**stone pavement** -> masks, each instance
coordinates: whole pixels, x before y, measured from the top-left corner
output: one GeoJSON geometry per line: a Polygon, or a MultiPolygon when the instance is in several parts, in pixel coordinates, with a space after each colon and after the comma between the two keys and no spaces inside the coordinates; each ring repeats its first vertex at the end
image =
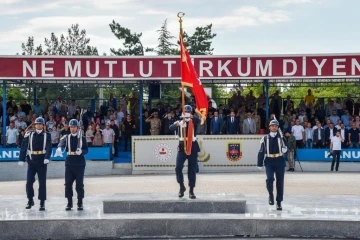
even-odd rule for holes
{"type": "MultiPolygon", "coordinates": [[[[285,174],[285,195],[360,195],[360,174],[352,172],[335,172],[321,173],[313,172],[309,173],[295,172],[285,174]]],[[[175,174],[167,175],[118,175],[102,177],[85,177],[85,190],[86,196],[97,195],[109,195],[121,193],[171,193],[176,194],[178,190],[178,184],[176,183],[175,174]]],[[[265,172],[257,173],[239,173],[235,174],[231,173],[200,173],[197,177],[196,193],[229,193],[256,194],[262,195],[267,193],[265,187],[265,172]]],[[[25,195],[25,183],[26,175],[23,181],[0,182],[0,196],[11,195],[25,195]]],[[[60,196],[64,195],[64,179],[48,179],[47,184],[47,191],[49,196],[57,195],[60,196]]],[[[37,188],[37,182],[34,187],[37,188]]]]}

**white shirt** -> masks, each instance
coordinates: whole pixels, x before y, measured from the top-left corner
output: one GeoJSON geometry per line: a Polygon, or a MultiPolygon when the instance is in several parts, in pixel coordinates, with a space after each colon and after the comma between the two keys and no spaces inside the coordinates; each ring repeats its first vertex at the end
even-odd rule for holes
{"type": "Polygon", "coordinates": [[[329,127],[330,134],[329,137],[330,141],[334,135],[334,132],[333,134],[334,129],[330,129],[329,127]]]}
{"type": "Polygon", "coordinates": [[[20,127],[21,128],[25,130],[27,128],[27,124],[23,121],[19,122],[21,121],[15,121],[15,127],[18,128],[20,127]]]}
{"type": "Polygon", "coordinates": [[[17,142],[17,137],[19,134],[18,130],[16,128],[10,129],[10,126],[6,131],[6,136],[8,137],[7,144],[13,144],[17,142]]]}
{"type": "Polygon", "coordinates": [[[340,137],[335,136],[331,138],[332,146],[332,150],[341,150],[341,144],[342,140],[341,142],[341,137],[340,137]]]}
{"type": "Polygon", "coordinates": [[[248,118],[248,123],[251,124],[251,118],[248,118]]]}
{"type": "Polygon", "coordinates": [[[304,127],[300,125],[294,125],[292,128],[292,132],[296,140],[303,140],[303,136],[302,134],[304,131],[304,127]]]}
{"type": "Polygon", "coordinates": [[[231,117],[231,121],[233,124],[234,121],[234,117],[231,117]]]}
{"type": "Polygon", "coordinates": [[[318,140],[321,140],[321,129],[318,129],[318,140]]]}
{"type": "Polygon", "coordinates": [[[341,136],[344,140],[345,138],[345,129],[341,129],[340,132],[341,132],[341,136]]]}
{"type": "Polygon", "coordinates": [[[112,143],[113,141],[113,137],[115,137],[115,131],[114,133],[113,129],[109,128],[110,129],[104,129],[102,132],[103,138],[104,136],[103,140],[104,138],[104,143],[112,143]]]}

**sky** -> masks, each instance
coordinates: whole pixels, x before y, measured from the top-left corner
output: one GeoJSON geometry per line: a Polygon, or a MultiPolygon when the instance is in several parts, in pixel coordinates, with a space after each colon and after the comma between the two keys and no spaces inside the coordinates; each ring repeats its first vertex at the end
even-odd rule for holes
{"type": "Polygon", "coordinates": [[[360,0],[50,0],[0,0],[0,55],[13,55],[21,52],[21,43],[26,42],[29,36],[34,36],[36,45],[44,42],[53,31],[56,35],[65,34],[70,25],[78,23],[81,29],[85,29],[90,40],[90,45],[98,47],[99,53],[110,54],[110,48],[121,48],[123,43],[112,34],[109,25],[113,20],[137,33],[143,32],[141,40],[145,47],[156,47],[158,35],[157,31],[167,18],[169,31],[177,38],[179,30],[177,12],[184,12],[183,25],[184,30],[191,34],[197,26],[204,26],[213,23],[213,32],[217,34],[213,41],[214,55],[275,54],[335,53],[360,52],[360,32],[358,28],[360,17],[358,13],[360,6],[360,0]]]}

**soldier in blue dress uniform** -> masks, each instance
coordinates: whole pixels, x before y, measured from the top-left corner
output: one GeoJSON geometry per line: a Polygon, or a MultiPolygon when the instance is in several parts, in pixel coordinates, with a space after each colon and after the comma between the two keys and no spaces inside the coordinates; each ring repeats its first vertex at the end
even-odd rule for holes
{"type": "Polygon", "coordinates": [[[40,201],[40,206],[39,211],[45,211],[46,189],[47,165],[49,162],[50,157],[52,152],[51,135],[44,130],[45,121],[42,117],[38,117],[34,122],[35,126],[35,131],[28,131],[24,136],[20,151],[19,160],[18,165],[23,166],[26,160],[28,164],[26,190],[28,202],[26,209],[31,209],[32,206],[34,206],[34,190],[33,185],[35,181],[35,176],[37,173],[39,184],[39,189],[38,198],[40,201]]]}
{"type": "Polygon", "coordinates": [[[270,133],[263,137],[260,142],[261,146],[258,155],[258,161],[257,166],[261,171],[264,165],[265,165],[267,179],[266,180],[266,187],[269,194],[269,204],[274,206],[273,184],[274,180],[274,173],[276,177],[276,190],[277,194],[276,199],[277,204],[276,205],[277,210],[282,210],[281,202],[283,201],[284,185],[285,165],[285,159],[283,155],[287,152],[287,147],[286,141],[279,130],[279,122],[276,120],[272,120],[269,124],[270,133]]]}
{"type": "Polygon", "coordinates": [[[193,118],[193,109],[189,104],[184,106],[183,120],[174,122],[173,124],[169,126],[169,130],[173,131],[177,130],[177,132],[179,139],[178,151],[176,161],[176,169],[175,167],[177,181],[180,185],[180,190],[178,195],[180,198],[184,196],[186,189],[184,184],[183,169],[185,161],[188,160],[188,178],[190,190],[189,193],[189,199],[195,199],[194,189],[196,181],[196,172],[198,167],[197,164],[198,152],[200,152],[200,148],[198,143],[196,139],[196,135],[197,129],[200,123],[200,118],[193,118]],[[189,139],[189,134],[193,135],[192,136],[192,143],[190,156],[185,153],[186,147],[184,144],[184,139],[183,132],[184,128],[186,133],[186,138],[189,139]],[[189,133],[188,128],[191,120],[194,126],[192,133],[189,133]]]}
{"type": "Polygon", "coordinates": [[[69,123],[70,129],[70,133],[62,137],[57,148],[56,153],[60,155],[63,149],[67,152],[67,156],[65,162],[65,196],[69,202],[66,207],[66,211],[72,210],[73,206],[73,182],[76,181],[76,189],[78,201],[77,205],[79,210],[83,210],[84,186],[84,175],[86,163],[84,155],[88,153],[88,147],[86,139],[80,132],[79,128],[79,124],[76,119],[72,119],[69,123]]]}

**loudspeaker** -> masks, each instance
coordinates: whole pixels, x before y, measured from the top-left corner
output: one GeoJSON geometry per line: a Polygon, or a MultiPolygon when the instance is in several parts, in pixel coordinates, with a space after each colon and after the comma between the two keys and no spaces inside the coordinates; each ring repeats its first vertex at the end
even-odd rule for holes
{"type": "Polygon", "coordinates": [[[161,84],[151,84],[149,85],[150,97],[153,99],[161,99],[161,84]]]}

